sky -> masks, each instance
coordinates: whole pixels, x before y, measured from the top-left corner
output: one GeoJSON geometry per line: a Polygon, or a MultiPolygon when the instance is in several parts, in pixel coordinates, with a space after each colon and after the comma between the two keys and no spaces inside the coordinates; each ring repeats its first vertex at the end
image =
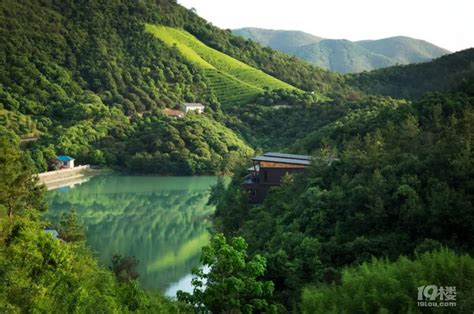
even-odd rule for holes
{"type": "Polygon", "coordinates": [[[198,14],[216,26],[227,29],[250,27],[304,31],[323,38],[358,40],[382,38],[401,35],[425,40],[453,52],[468,48],[474,47],[474,0],[177,0],[180,4],[188,8],[195,8],[198,14]]]}

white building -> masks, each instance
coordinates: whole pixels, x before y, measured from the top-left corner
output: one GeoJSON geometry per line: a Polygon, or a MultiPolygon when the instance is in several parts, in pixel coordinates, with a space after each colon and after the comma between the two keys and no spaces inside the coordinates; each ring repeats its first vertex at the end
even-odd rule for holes
{"type": "Polygon", "coordinates": [[[187,113],[190,111],[194,111],[200,114],[201,114],[204,112],[205,106],[200,103],[185,103],[181,104],[180,108],[182,112],[187,113]]]}

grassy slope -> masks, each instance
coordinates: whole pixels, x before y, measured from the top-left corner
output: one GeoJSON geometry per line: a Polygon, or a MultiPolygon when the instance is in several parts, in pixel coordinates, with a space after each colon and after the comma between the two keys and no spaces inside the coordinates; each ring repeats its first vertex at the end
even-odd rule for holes
{"type": "Polygon", "coordinates": [[[258,94],[266,87],[273,89],[281,88],[286,89],[294,89],[294,87],[231,57],[207,46],[186,31],[168,27],[147,24],[145,29],[170,46],[176,45],[183,56],[205,70],[206,76],[210,83],[211,87],[215,92],[219,100],[223,105],[244,104],[253,101],[258,94]]]}

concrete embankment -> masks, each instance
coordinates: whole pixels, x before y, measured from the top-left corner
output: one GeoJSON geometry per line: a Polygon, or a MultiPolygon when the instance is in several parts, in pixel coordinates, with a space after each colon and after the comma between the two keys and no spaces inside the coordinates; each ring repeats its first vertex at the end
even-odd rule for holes
{"type": "Polygon", "coordinates": [[[46,172],[38,174],[39,182],[47,187],[48,191],[62,186],[67,186],[82,182],[87,181],[87,173],[90,168],[89,164],[68,169],[64,169],[53,171],[46,172]]]}

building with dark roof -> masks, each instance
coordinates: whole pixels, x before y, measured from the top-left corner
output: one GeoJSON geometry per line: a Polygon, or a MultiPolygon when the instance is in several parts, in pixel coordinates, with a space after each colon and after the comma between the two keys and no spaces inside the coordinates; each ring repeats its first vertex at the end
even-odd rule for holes
{"type": "Polygon", "coordinates": [[[279,153],[273,152],[269,152],[262,155],[252,158],[253,166],[248,169],[249,173],[244,179],[243,188],[249,192],[249,200],[253,203],[259,203],[263,201],[271,187],[280,185],[282,177],[288,174],[302,172],[311,164],[312,156],[279,153]]]}

